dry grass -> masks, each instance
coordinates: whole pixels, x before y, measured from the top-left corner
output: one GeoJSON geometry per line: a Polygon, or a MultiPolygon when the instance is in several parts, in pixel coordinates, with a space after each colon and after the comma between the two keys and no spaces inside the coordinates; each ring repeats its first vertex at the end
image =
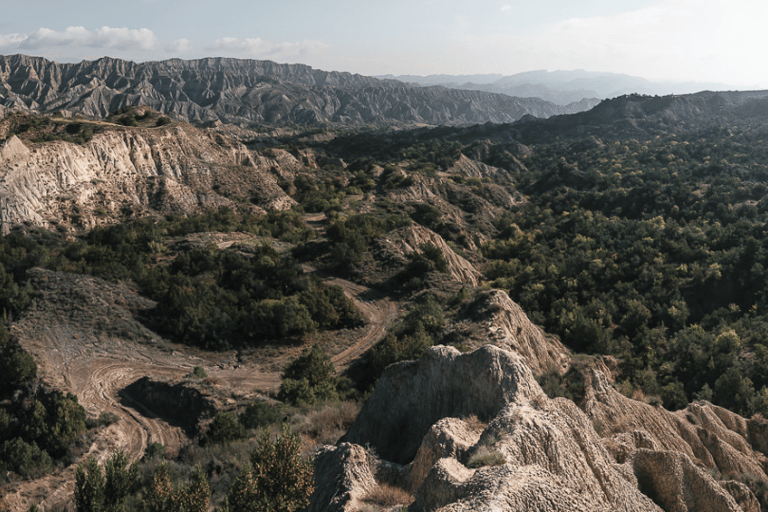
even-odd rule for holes
{"type": "Polygon", "coordinates": [[[292,429],[301,436],[305,451],[314,451],[322,445],[335,444],[341,436],[348,431],[358,414],[361,406],[356,402],[350,401],[324,405],[316,409],[310,409],[305,413],[296,414],[292,419],[292,429]]]}
{"type": "Polygon", "coordinates": [[[382,507],[391,507],[399,505],[410,505],[414,500],[414,496],[400,487],[394,486],[384,483],[380,483],[363,498],[364,502],[371,505],[376,505],[382,507]]]}
{"type": "Polygon", "coordinates": [[[488,446],[482,445],[470,456],[466,467],[472,468],[476,468],[501,465],[507,463],[503,455],[497,451],[490,449],[488,446]]]}
{"type": "Polygon", "coordinates": [[[487,423],[480,420],[475,414],[463,418],[463,420],[467,429],[476,432],[482,432],[487,427],[487,423]]]}

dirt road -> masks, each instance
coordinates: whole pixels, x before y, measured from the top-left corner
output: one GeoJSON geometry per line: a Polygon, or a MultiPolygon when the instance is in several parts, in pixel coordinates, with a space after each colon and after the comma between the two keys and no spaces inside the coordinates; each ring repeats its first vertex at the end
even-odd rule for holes
{"type": "MultiPolygon", "coordinates": [[[[160,443],[173,453],[189,441],[182,429],[169,424],[140,405],[121,397],[121,390],[141,377],[149,376],[156,380],[176,380],[191,373],[195,366],[203,367],[224,396],[250,396],[258,392],[274,391],[279,387],[281,367],[292,359],[290,351],[267,361],[266,357],[244,363],[238,360],[236,352],[206,353],[167,342],[134,320],[133,311],[151,305],[125,285],[112,285],[93,278],[33,270],[32,281],[39,293],[34,303],[12,330],[24,348],[35,356],[43,381],[53,387],[74,393],[90,416],[96,417],[103,412],[114,413],[120,421],[98,432],[88,452],[102,461],[118,448],[123,449],[132,460],[141,457],[149,443],[160,443]]],[[[378,341],[397,316],[397,305],[381,293],[345,280],[321,275],[328,283],[340,286],[367,317],[367,325],[355,331],[354,342],[331,356],[339,372],[378,341]]],[[[13,510],[26,510],[34,501],[49,509],[69,500],[73,491],[74,465],[61,472],[33,482],[19,482],[5,498],[13,510]]]]}

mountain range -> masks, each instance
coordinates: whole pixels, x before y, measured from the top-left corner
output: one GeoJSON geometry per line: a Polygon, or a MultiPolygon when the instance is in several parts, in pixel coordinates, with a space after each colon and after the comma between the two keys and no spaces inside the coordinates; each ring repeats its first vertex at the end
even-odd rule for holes
{"type": "Polygon", "coordinates": [[[321,125],[330,123],[349,125],[376,124],[459,124],[512,122],[527,114],[542,118],[586,110],[597,102],[586,100],[564,106],[536,98],[518,98],[492,92],[452,89],[439,86],[427,87],[347,73],[317,70],[305,65],[222,58],[137,63],[108,57],[72,64],[61,64],[38,57],[14,55],[0,57],[0,115],[7,111],[78,114],[94,118],[104,118],[111,112],[129,105],[145,105],[183,121],[199,123],[218,121],[248,126],[263,124],[321,125]]]}
{"type": "Polygon", "coordinates": [[[605,99],[633,93],[651,95],[687,94],[708,90],[732,90],[736,87],[721,83],[654,81],[639,77],[623,74],[579,70],[565,71],[553,71],[539,70],[505,76],[500,74],[460,75],[431,75],[427,76],[405,75],[384,75],[377,78],[394,80],[426,86],[441,86],[465,90],[477,90],[504,94],[519,97],[536,97],[558,104],[564,105],[580,101],[586,98],[605,99]]]}

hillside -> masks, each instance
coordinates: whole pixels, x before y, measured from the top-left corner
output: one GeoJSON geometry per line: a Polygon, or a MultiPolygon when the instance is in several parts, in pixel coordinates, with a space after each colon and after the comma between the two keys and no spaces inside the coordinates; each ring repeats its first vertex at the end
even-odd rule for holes
{"type": "MultiPolygon", "coordinates": [[[[103,120],[17,113],[0,121],[0,205],[4,234],[0,241],[0,372],[0,474],[5,507],[23,512],[34,502],[53,510],[72,501],[78,464],[105,467],[122,449],[139,472],[121,499],[127,509],[160,508],[158,487],[179,498],[209,486],[201,507],[247,509],[247,498],[295,499],[295,510],[492,510],[760,510],[768,506],[766,419],[768,415],[768,165],[763,92],[661,97],[627,96],[605,101],[587,113],[506,124],[415,128],[251,130],[230,125],[195,126],[145,106],[115,109],[103,120]],[[265,479],[287,485],[267,491],[262,476],[271,467],[260,454],[277,451],[290,474],[265,479]]],[[[302,81],[326,81],[297,66],[302,81]]]]}
{"type": "Polygon", "coordinates": [[[540,117],[577,112],[588,107],[584,104],[565,107],[535,98],[519,98],[477,91],[462,91],[440,87],[422,87],[346,73],[316,70],[304,65],[218,58],[137,63],[108,58],[74,64],[60,64],[37,57],[0,55],[0,114],[16,111],[46,113],[61,111],[99,119],[122,107],[145,105],[179,120],[195,123],[218,121],[243,125],[279,124],[322,125],[328,123],[347,125],[382,124],[458,124],[511,122],[525,115],[540,117]]]}

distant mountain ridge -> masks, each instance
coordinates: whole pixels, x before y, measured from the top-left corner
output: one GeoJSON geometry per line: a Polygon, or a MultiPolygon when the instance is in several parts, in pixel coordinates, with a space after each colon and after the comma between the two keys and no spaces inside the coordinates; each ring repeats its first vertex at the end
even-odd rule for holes
{"type": "Polygon", "coordinates": [[[17,110],[49,113],[62,110],[100,119],[126,105],[145,105],[178,119],[198,123],[216,121],[243,125],[264,124],[288,124],[319,125],[329,123],[351,124],[392,123],[441,125],[445,124],[504,123],[514,121],[526,115],[543,118],[582,111],[592,106],[589,102],[563,106],[535,98],[516,98],[490,92],[418,86],[342,72],[316,70],[303,64],[282,64],[266,61],[213,58],[139,63],[106,57],[98,60],[69,64],[61,64],[38,57],[15,55],[0,57],[0,113],[17,110]]]}
{"type": "Polygon", "coordinates": [[[567,71],[552,71],[538,70],[506,76],[498,74],[478,75],[431,75],[426,77],[411,75],[383,75],[376,78],[391,79],[427,86],[439,85],[464,90],[479,90],[505,94],[518,97],[537,97],[562,105],[580,101],[585,98],[596,99],[606,99],[633,93],[653,95],[687,94],[708,90],[724,90],[734,88],[725,84],[715,83],[652,81],[639,77],[623,74],[579,70],[567,71]]]}
{"type": "Polygon", "coordinates": [[[588,136],[603,137],[642,137],[647,138],[664,133],[678,133],[691,130],[732,129],[747,125],[753,129],[768,130],[768,90],[758,91],[737,91],[717,92],[707,91],[686,95],[652,96],[633,94],[605,100],[591,110],[571,115],[551,117],[547,119],[524,118],[510,125],[510,136],[524,143],[550,142],[554,137],[577,138],[588,136]]]}

